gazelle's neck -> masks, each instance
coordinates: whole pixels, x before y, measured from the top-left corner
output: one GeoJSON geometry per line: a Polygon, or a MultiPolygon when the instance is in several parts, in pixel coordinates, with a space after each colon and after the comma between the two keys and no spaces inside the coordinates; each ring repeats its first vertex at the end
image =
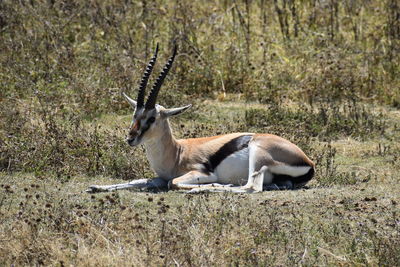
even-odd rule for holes
{"type": "Polygon", "coordinates": [[[176,166],[180,151],[178,143],[174,137],[168,120],[166,120],[162,127],[163,127],[160,135],[156,137],[152,138],[144,143],[145,148],[147,157],[152,168],[157,174],[160,178],[167,179],[171,179],[175,177],[176,173],[176,166]]]}

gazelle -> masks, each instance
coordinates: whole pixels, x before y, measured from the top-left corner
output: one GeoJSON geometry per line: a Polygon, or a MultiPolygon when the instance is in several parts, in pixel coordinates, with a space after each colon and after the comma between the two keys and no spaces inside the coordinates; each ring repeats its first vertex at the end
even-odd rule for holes
{"type": "Polygon", "coordinates": [[[174,138],[169,122],[169,118],[178,115],[192,106],[190,105],[174,108],[167,108],[156,104],[157,96],[165,78],[173,64],[177,51],[176,46],[172,54],[152,88],[146,103],[144,103],[146,85],[157,59],[158,49],[158,44],[154,54],[148,64],[140,83],[138,95],[136,102],[124,93],[122,94],[135,110],[127,139],[128,144],[133,147],[144,144],[150,165],[157,174],[159,178],[134,180],[128,183],[103,186],[94,185],[89,187],[88,192],[97,192],[136,188],[159,188],[182,189],[197,191],[204,191],[258,192],[264,189],[293,189],[301,187],[309,181],[314,175],[314,164],[299,147],[287,140],[272,134],[234,133],[210,137],[183,139],[178,140],[174,138]]]}

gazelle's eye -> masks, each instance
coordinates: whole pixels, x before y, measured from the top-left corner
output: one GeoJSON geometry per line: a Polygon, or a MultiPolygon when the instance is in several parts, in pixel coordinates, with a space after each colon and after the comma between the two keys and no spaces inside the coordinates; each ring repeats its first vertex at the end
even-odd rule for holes
{"type": "Polygon", "coordinates": [[[155,117],[150,117],[150,118],[146,121],[150,124],[155,122],[155,117]]]}

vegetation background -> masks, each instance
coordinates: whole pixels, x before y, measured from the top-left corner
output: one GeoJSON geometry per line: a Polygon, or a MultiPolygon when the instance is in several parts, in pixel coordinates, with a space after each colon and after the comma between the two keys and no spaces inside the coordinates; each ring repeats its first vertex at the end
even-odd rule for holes
{"type": "Polygon", "coordinates": [[[400,266],[399,174],[400,168],[400,4],[398,0],[293,0],[195,1],[75,0],[21,1],[2,0],[0,7],[0,265],[115,265],[267,265],[280,266],[303,265],[400,266]],[[178,57],[159,97],[160,104],[170,107],[193,102],[193,108],[172,122],[177,136],[181,138],[207,136],[235,131],[269,132],[281,135],[299,145],[317,164],[317,175],[306,190],[273,192],[251,195],[212,194],[186,195],[175,192],[121,192],[97,195],[84,194],[85,187],[94,183],[110,183],[154,176],[141,148],[132,149],[123,142],[132,112],[120,95],[123,90],[134,96],[145,65],[157,42],[161,44],[160,63],[156,67],[159,72],[175,41],[179,47],[178,57]]]}

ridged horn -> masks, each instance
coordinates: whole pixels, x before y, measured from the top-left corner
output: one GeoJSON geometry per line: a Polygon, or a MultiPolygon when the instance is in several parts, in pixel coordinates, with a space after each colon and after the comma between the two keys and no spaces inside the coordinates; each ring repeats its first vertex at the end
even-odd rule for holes
{"type": "Polygon", "coordinates": [[[157,97],[160,89],[164,81],[164,80],[172,66],[175,57],[177,52],[177,47],[175,44],[172,56],[168,60],[159,76],[153,86],[146,103],[145,105],[145,109],[151,109],[155,107],[157,97]]]}
{"type": "Polygon", "coordinates": [[[138,95],[137,100],[137,107],[140,108],[144,106],[145,90],[150,76],[157,59],[157,58],[159,47],[158,43],[157,43],[155,52],[153,56],[149,62],[143,75],[140,83],[138,95]]]}

